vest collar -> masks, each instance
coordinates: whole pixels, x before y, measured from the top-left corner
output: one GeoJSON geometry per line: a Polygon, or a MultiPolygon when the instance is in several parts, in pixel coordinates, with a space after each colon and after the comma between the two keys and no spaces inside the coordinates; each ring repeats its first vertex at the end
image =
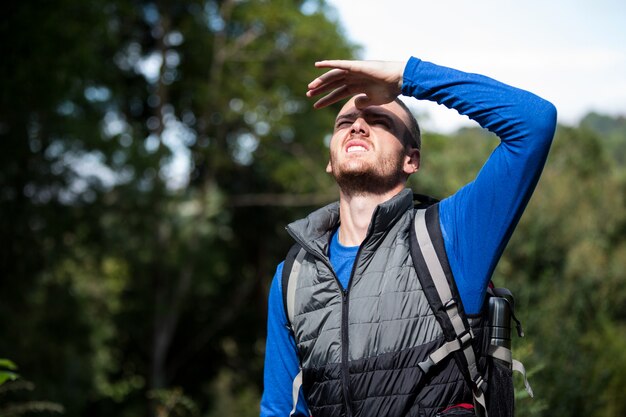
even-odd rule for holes
{"type": "MultiPolygon", "coordinates": [[[[289,224],[286,229],[295,240],[309,250],[324,258],[327,257],[331,234],[339,225],[339,203],[335,202],[313,212],[305,218],[289,224]]],[[[388,230],[413,206],[413,191],[407,188],[385,202],[378,205],[373,214],[363,246],[365,250],[375,249],[388,230]]]]}

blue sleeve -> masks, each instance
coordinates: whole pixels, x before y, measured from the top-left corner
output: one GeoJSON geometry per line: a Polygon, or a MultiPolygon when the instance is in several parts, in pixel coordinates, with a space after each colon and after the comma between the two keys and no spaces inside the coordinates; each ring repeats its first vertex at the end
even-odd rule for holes
{"type": "MultiPolygon", "coordinates": [[[[261,402],[260,417],[288,417],[293,407],[292,392],[292,383],[299,371],[299,362],[294,338],[287,326],[287,320],[283,304],[281,282],[283,262],[278,267],[271,284],[268,303],[268,310],[267,333],[264,372],[264,390],[261,402]]],[[[308,416],[306,405],[300,389],[297,411],[294,416],[308,416]]]]}
{"type": "Polygon", "coordinates": [[[534,190],[546,160],[556,125],[556,110],[552,104],[531,93],[506,85],[484,76],[467,73],[411,58],[405,67],[402,91],[404,95],[436,102],[467,116],[497,135],[501,141],[482,168],[475,179],[440,204],[440,221],[448,258],[467,313],[472,314],[480,312],[486,288],[497,263],[534,190]]]}

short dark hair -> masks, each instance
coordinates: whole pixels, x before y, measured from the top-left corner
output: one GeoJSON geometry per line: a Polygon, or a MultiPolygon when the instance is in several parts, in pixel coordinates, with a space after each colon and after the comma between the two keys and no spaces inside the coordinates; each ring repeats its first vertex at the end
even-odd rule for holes
{"type": "Polygon", "coordinates": [[[421,133],[419,125],[415,117],[411,111],[408,107],[400,98],[397,98],[393,101],[396,103],[405,111],[408,117],[409,121],[409,130],[408,137],[403,138],[406,146],[410,146],[414,148],[421,149],[421,133]]]}

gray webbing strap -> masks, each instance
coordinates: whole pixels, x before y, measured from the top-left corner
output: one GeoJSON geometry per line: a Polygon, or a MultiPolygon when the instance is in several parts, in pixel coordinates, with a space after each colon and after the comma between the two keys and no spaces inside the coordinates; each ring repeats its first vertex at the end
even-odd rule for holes
{"type": "Polygon", "coordinates": [[[512,354],[511,350],[505,347],[501,346],[490,345],[488,351],[488,355],[512,365],[513,360],[512,358],[512,354]]]}
{"type": "Polygon", "coordinates": [[[438,293],[443,303],[452,298],[452,295],[442,267],[434,247],[426,225],[425,210],[426,209],[416,210],[415,219],[415,228],[417,240],[430,273],[432,277],[438,293]]]}
{"type": "Polygon", "coordinates": [[[303,259],[307,252],[301,247],[295,259],[289,276],[288,283],[286,291],[287,311],[287,315],[288,321],[292,327],[295,313],[294,306],[295,308],[295,294],[302,264],[303,259]]]}
{"type": "Polygon", "coordinates": [[[528,381],[526,371],[524,366],[521,362],[517,360],[512,358],[512,353],[510,349],[500,346],[490,345],[488,353],[491,357],[498,359],[507,363],[510,365],[512,370],[520,373],[523,377],[526,391],[530,397],[534,396],[533,390],[528,381]]]}
{"type": "Polygon", "coordinates": [[[490,345],[489,349],[487,354],[492,357],[508,363],[513,371],[519,372],[523,377],[526,391],[530,397],[534,396],[533,390],[528,381],[526,371],[524,366],[521,362],[517,360],[512,358],[512,353],[510,349],[500,346],[490,345]]]}
{"type": "Polygon", "coordinates": [[[467,331],[461,339],[456,339],[447,342],[430,354],[427,360],[419,363],[418,365],[426,374],[431,367],[437,364],[447,357],[450,354],[463,348],[463,346],[471,340],[472,335],[467,331]]]}
{"type": "Polygon", "coordinates": [[[299,372],[294,379],[292,385],[292,393],[293,407],[289,415],[290,417],[294,415],[296,411],[299,394],[300,389],[302,384],[302,369],[300,369],[299,372]]]}
{"type": "Polygon", "coordinates": [[[425,215],[426,210],[418,210],[415,219],[416,236],[423,256],[441,301],[446,309],[447,314],[454,328],[455,332],[458,337],[471,330],[466,328],[459,314],[458,306],[453,298],[449,285],[427,229],[425,215]]]}
{"type": "Polygon", "coordinates": [[[476,387],[472,388],[475,403],[481,406],[485,417],[487,416],[486,403],[484,393],[485,381],[478,371],[476,357],[471,342],[473,335],[471,328],[465,326],[459,313],[458,304],[453,298],[450,287],[436,252],[426,224],[426,209],[416,210],[414,225],[417,239],[421,252],[431,276],[437,292],[456,334],[459,347],[455,349],[450,349],[455,347],[454,341],[447,342],[451,344],[442,351],[436,350],[429,358],[430,365],[435,364],[435,360],[440,361],[449,354],[457,350],[462,349],[467,362],[471,379],[476,387]],[[433,358],[434,353],[438,354],[433,358]]]}
{"type": "Polygon", "coordinates": [[[532,389],[528,381],[525,368],[523,364],[517,360],[513,359],[512,362],[512,369],[517,372],[521,373],[524,379],[525,389],[531,398],[535,396],[532,389]]]}

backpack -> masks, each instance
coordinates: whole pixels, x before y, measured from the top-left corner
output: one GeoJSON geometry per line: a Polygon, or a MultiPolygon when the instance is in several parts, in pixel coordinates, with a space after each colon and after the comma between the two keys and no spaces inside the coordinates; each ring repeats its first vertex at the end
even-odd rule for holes
{"type": "MultiPolygon", "coordinates": [[[[448,408],[436,415],[443,416],[513,417],[514,413],[514,393],[512,372],[517,371],[523,375],[526,390],[532,398],[533,393],[526,377],[524,366],[512,357],[510,342],[511,319],[515,320],[518,335],[523,338],[523,330],[514,313],[514,298],[508,289],[489,286],[482,315],[469,317],[465,314],[448,261],[439,223],[438,201],[427,196],[415,195],[416,200],[425,202],[415,206],[414,222],[410,232],[410,252],[421,285],[429,304],[442,328],[446,342],[430,354],[426,360],[417,365],[427,374],[431,368],[452,355],[472,391],[474,404],[462,404],[448,408]]],[[[298,244],[294,244],[286,255],[282,276],[283,303],[289,326],[293,321],[295,294],[301,264],[307,252],[298,244]]]]}

